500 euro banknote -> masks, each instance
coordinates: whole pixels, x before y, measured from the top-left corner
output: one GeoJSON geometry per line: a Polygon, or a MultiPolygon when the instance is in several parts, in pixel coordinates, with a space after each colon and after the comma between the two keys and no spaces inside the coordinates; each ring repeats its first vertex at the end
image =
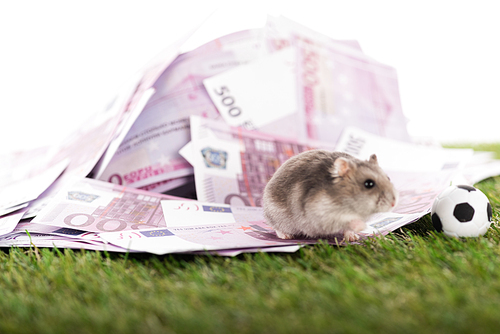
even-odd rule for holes
{"type": "Polygon", "coordinates": [[[301,142],[288,138],[276,136],[229,126],[227,123],[212,120],[191,115],[191,142],[188,149],[181,151],[192,164],[194,168],[197,197],[199,201],[237,205],[254,206],[261,206],[261,200],[264,187],[277,168],[285,161],[292,156],[307,150],[315,148],[333,149],[333,145],[329,144],[310,141],[301,142]]]}
{"type": "Polygon", "coordinates": [[[32,222],[38,224],[56,226],[91,232],[102,232],[136,230],[147,228],[166,227],[160,200],[176,199],[177,197],[169,196],[121,186],[96,180],[85,178],[59,192],[52,200],[35,218],[32,222]]]}
{"type": "Polygon", "coordinates": [[[192,167],[177,152],[190,140],[189,123],[189,115],[197,115],[217,119],[220,115],[210,99],[202,83],[204,79],[257,58],[260,54],[260,46],[262,38],[262,30],[248,30],[225,36],[206,44],[195,50],[182,54],[173,61],[153,84],[154,93],[147,102],[142,111],[123,138],[110,161],[97,177],[101,180],[138,188],[170,179],[192,175],[192,167]]]}
{"type": "Polygon", "coordinates": [[[396,71],[391,67],[380,63],[366,56],[360,49],[358,43],[337,41],[283,18],[270,18],[264,33],[268,53],[259,59],[215,75],[204,80],[205,87],[223,119],[232,126],[240,126],[262,132],[305,140],[310,139],[335,143],[346,126],[356,126],[377,135],[405,141],[409,139],[406,128],[406,120],[401,109],[396,71]]]}
{"type": "Polygon", "coordinates": [[[364,54],[356,41],[341,41],[335,40],[282,17],[269,17],[265,30],[266,45],[270,52],[292,48],[296,51],[296,62],[298,102],[307,131],[307,138],[321,141],[336,142],[345,126],[355,126],[374,134],[403,141],[410,141],[406,126],[407,120],[402,111],[399,93],[397,74],[395,69],[379,62],[364,54]]]}

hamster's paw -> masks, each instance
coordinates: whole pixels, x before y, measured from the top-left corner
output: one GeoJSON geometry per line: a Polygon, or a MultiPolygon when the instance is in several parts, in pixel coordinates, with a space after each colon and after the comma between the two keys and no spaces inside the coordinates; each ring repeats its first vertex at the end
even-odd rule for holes
{"type": "Polygon", "coordinates": [[[350,242],[359,240],[360,237],[352,230],[346,230],[344,233],[344,237],[345,241],[346,241],[350,242]]]}
{"type": "Polygon", "coordinates": [[[293,235],[290,235],[282,232],[278,230],[275,230],[276,233],[279,238],[284,239],[294,239],[293,235]]]}
{"type": "Polygon", "coordinates": [[[358,232],[366,228],[366,223],[363,221],[358,219],[354,219],[349,223],[349,227],[352,231],[357,232],[358,232]]]}

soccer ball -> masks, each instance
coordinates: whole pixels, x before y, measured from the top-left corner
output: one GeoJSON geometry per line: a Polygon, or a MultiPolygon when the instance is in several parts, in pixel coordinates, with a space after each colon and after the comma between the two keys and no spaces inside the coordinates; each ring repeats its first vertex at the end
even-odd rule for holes
{"type": "Polygon", "coordinates": [[[489,201],[485,194],[476,188],[468,185],[458,185],[456,186],[450,186],[440,193],[433,203],[431,210],[431,216],[433,225],[437,231],[441,232],[450,237],[477,237],[485,234],[491,224],[492,218],[492,209],[489,201]]]}

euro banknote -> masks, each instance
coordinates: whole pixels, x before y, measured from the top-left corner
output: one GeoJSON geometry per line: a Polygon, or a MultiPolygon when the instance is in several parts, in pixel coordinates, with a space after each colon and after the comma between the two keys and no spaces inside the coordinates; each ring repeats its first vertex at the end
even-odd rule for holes
{"type": "Polygon", "coordinates": [[[330,144],[311,141],[300,142],[293,139],[247,130],[240,127],[231,127],[227,123],[194,116],[191,116],[191,153],[189,158],[193,164],[195,176],[197,199],[200,201],[249,206],[261,206],[262,193],[266,183],[280,165],[290,157],[309,149],[316,148],[333,149],[334,145],[330,144]]]}
{"type": "Polygon", "coordinates": [[[47,168],[47,169],[40,173],[31,177],[13,182],[0,188],[0,211],[8,212],[10,207],[18,207],[23,204],[34,200],[40,196],[47,188],[51,186],[54,182],[68,166],[69,160],[65,159],[47,168]]]}
{"type": "Polygon", "coordinates": [[[401,109],[396,71],[391,67],[380,63],[365,55],[356,43],[339,41],[334,40],[283,18],[270,18],[265,31],[266,55],[252,62],[210,77],[204,80],[204,85],[222,117],[228,124],[282,136],[288,136],[302,140],[311,139],[335,143],[346,126],[356,126],[376,134],[400,140],[408,141],[409,137],[406,131],[406,120],[401,109]]]}
{"type": "Polygon", "coordinates": [[[20,233],[16,234],[13,234],[0,238],[0,247],[37,247],[41,248],[43,247],[47,248],[72,249],[83,250],[81,249],[90,250],[112,252],[118,252],[122,253],[127,252],[135,252],[132,250],[128,250],[121,247],[115,246],[106,242],[91,242],[62,236],[33,233],[28,234],[26,233],[20,233]]]}
{"type": "Polygon", "coordinates": [[[261,51],[262,32],[258,29],[241,32],[222,37],[196,49],[181,55],[158,77],[153,86],[155,91],[121,142],[108,165],[98,177],[101,180],[134,187],[140,187],[170,179],[177,178],[193,174],[192,167],[177,153],[189,140],[189,115],[197,115],[217,119],[220,115],[208,96],[202,83],[203,79],[250,61],[258,57],[261,51]]]}
{"type": "Polygon", "coordinates": [[[322,34],[283,16],[276,16],[268,15],[264,29],[264,42],[265,50],[269,53],[285,49],[295,44],[295,36],[298,34],[312,40],[321,45],[342,45],[362,52],[361,46],[357,40],[342,40],[334,39],[326,35],[322,34]]]}
{"type": "Polygon", "coordinates": [[[51,199],[54,195],[64,187],[76,181],[89,175],[102,156],[109,144],[114,134],[117,127],[123,119],[124,115],[118,108],[111,106],[103,111],[93,115],[63,141],[58,145],[51,147],[46,153],[47,159],[36,168],[40,170],[49,170],[67,161],[67,166],[63,173],[52,183],[47,185],[47,187],[35,200],[30,203],[29,208],[25,215],[25,218],[34,217],[51,199]]]}
{"type": "Polygon", "coordinates": [[[324,45],[319,45],[308,39],[297,36],[297,57],[299,96],[299,104],[304,112],[308,138],[333,142],[337,141],[343,129],[348,126],[355,126],[378,135],[403,141],[409,141],[409,136],[406,129],[407,120],[402,111],[398,85],[397,74],[394,68],[380,63],[353,49],[342,46],[329,47],[324,45]]]}
{"type": "Polygon", "coordinates": [[[178,198],[172,196],[164,195],[126,187],[91,179],[85,178],[72,185],[64,188],[50,202],[33,220],[33,223],[80,230],[90,232],[137,230],[147,228],[166,227],[160,202],[161,200],[178,198]]]}
{"type": "Polygon", "coordinates": [[[0,210],[30,202],[30,209],[27,215],[39,210],[44,201],[69,182],[87,176],[92,170],[106,149],[121,118],[121,114],[115,109],[111,108],[93,115],[58,145],[21,152],[15,152],[6,156],[2,157],[0,165],[1,184],[0,199],[0,210]]]}
{"type": "Polygon", "coordinates": [[[22,218],[24,214],[25,210],[20,210],[17,212],[13,213],[0,217],[0,236],[6,235],[9,234],[15,229],[19,222],[22,218]]]}
{"type": "Polygon", "coordinates": [[[0,187],[4,187],[12,183],[33,177],[45,171],[51,158],[50,153],[54,150],[49,146],[32,149],[10,152],[0,155],[0,187]]]}
{"type": "Polygon", "coordinates": [[[102,174],[115,154],[121,143],[135,121],[154,92],[153,84],[157,81],[160,75],[167,69],[180,53],[181,48],[186,42],[196,31],[200,27],[196,27],[182,36],[150,61],[137,73],[126,84],[115,98],[113,107],[122,114],[121,119],[112,138],[108,147],[94,169],[95,178],[100,178],[102,174]]]}
{"type": "Polygon", "coordinates": [[[211,99],[225,122],[232,126],[241,126],[247,129],[282,136],[305,139],[306,135],[301,116],[298,103],[298,88],[296,68],[295,53],[291,47],[264,56],[250,63],[239,66],[208,78],[203,81],[205,87],[211,99]]]}
{"type": "Polygon", "coordinates": [[[203,225],[217,223],[232,223],[238,221],[244,221],[248,222],[264,220],[263,209],[259,207],[236,206],[227,204],[203,202],[190,200],[165,200],[161,202],[167,226],[174,227],[196,225],[203,225]]]}
{"type": "MultiPolygon", "coordinates": [[[[217,203],[205,203],[194,201],[186,203],[190,209],[183,208],[178,209],[182,201],[167,201],[168,207],[164,212],[167,219],[171,218],[175,223],[165,228],[110,232],[98,233],[99,237],[113,245],[127,250],[157,254],[196,252],[212,252],[222,255],[235,255],[242,252],[269,251],[296,251],[301,245],[318,243],[317,239],[312,238],[300,239],[280,239],[272,228],[266,224],[263,219],[256,220],[246,218],[233,211],[237,207],[224,205],[217,203]],[[174,217],[169,217],[173,210],[179,210],[174,217]],[[196,207],[203,208],[199,210],[191,210],[196,207]]],[[[367,223],[367,227],[358,234],[364,238],[385,235],[403,225],[416,220],[421,217],[421,213],[411,214],[397,214],[390,213],[372,216],[367,223]]],[[[333,235],[322,239],[330,244],[343,244],[343,237],[339,235],[333,235]]],[[[257,210],[261,208],[252,208],[257,210]]]]}
{"type": "Polygon", "coordinates": [[[266,27],[266,46],[272,51],[295,47],[299,105],[308,138],[335,143],[339,138],[343,128],[347,126],[355,126],[375,134],[404,141],[410,141],[406,126],[407,121],[402,111],[396,70],[369,57],[361,51],[358,43],[354,41],[337,41],[294,22],[283,17],[269,17],[266,27]]]}

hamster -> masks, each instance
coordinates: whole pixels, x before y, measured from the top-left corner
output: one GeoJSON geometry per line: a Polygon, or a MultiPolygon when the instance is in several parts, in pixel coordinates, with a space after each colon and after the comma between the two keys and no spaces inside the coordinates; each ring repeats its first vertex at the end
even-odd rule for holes
{"type": "Polygon", "coordinates": [[[301,237],[319,238],[336,234],[343,234],[345,241],[354,241],[359,239],[357,233],[366,227],[365,221],[373,213],[391,211],[395,206],[398,199],[398,194],[389,178],[380,167],[375,154],[371,155],[368,161],[362,161],[344,152],[332,152],[324,150],[310,150],[292,157],[279,167],[265,187],[263,195],[263,211],[267,222],[276,232],[279,238],[290,239],[301,237]]]}

